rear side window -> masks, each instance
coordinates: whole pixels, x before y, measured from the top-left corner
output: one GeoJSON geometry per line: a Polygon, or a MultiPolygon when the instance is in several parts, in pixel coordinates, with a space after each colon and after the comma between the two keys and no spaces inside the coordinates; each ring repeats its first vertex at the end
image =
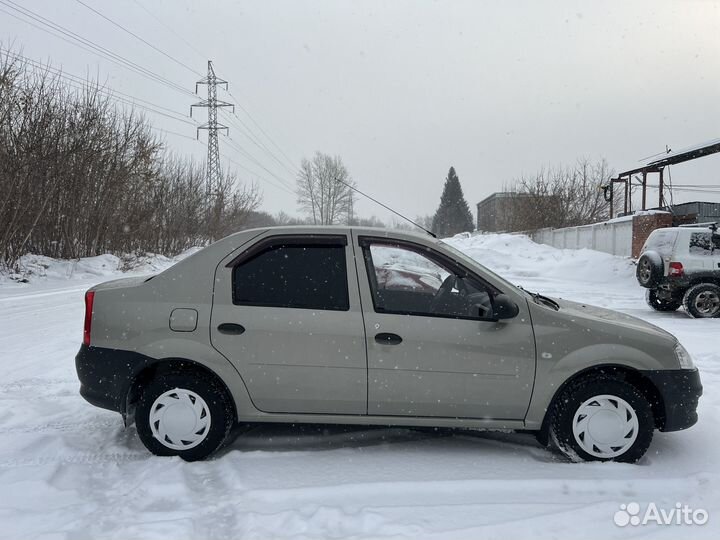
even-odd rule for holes
{"type": "Polygon", "coordinates": [[[689,248],[689,252],[694,255],[711,256],[714,250],[720,249],[720,236],[714,235],[710,232],[706,233],[702,232],[692,233],[690,239],[689,248]]]}
{"type": "Polygon", "coordinates": [[[250,259],[242,262],[233,269],[233,303],[237,305],[314,309],[321,310],[348,310],[349,306],[345,250],[343,245],[281,244],[270,246],[250,259]]]}
{"type": "Polygon", "coordinates": [[[650,236],[646,242],[643,251],[655,251],[664,256],[671,256],[677,233],[676,231],[654,231],[650,236]]]}

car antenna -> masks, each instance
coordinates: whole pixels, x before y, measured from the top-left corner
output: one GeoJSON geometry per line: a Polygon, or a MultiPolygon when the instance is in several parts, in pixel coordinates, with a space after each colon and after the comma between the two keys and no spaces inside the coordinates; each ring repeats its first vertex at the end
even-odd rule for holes
{"type": "Polygon", "coordinates": [[[422,230],[434,238],[437,238],[436,234],[424,227],[402,214],[391,208],[385,204],[365,193],[348,183],[342,180],[338,179],[338,181],[350,189],[354,191],[379,205],[396,215],[422,230]]]}

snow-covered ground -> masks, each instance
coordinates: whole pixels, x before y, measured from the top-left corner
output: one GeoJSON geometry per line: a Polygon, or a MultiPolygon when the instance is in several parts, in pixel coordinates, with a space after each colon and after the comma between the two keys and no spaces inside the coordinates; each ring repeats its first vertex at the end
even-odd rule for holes
{"type": "MultiPolygon", "coordinates": [[[[646,307],[630,261],[596,252],[559,250],[515,236],[490,235],[449,240],[453,245],[520,285],[551,295],[613,308],[648,320],[676,334],[700,367],[706,392],[700,403],[700,423],[686,432],[656,434],[647,456],[638,465],[572,463],[539,447],[531,435],[329,427],[259,426],[242,436],[213,461],[187,464],[179,459],[151,457],[140,443],[133,428],[123,429],[119,415],[95,408],[80,399],[73,360],[81,339],[84,289],[117,274],[121,261],[106,255],[74,264],[43,260],[28,284],[0,279],[0,539],[158,538],[187,539],[224,538],[587,538],[604,539],[652,536],[659,538],[710,538],[720,533],[720,404],[720,320],[692,320],[682,312],[661,314],[646,307]],[[678,502],[710,513],[706,525],[616,526],[612,518],[621,505],[635,502],[672,511],[678,502]]],[[[173,262],[151,257],[134,271],[154,271],[173,262]]]]}

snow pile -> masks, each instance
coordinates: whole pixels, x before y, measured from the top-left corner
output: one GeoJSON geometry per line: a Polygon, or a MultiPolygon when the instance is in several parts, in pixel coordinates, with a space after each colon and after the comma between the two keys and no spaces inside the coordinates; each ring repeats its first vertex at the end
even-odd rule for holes
{"type": "Polygon", "coordinates": [[[491,270],[512,281],[522,282],[533,278],[558,279],[573,281],[587,281],[591,279],[599,284],[634,279],[635,267],[629,259],[587,249],[560,249],[547,245],[536,243],[525,235],[501,234],[487,234],[471,236],[464,234],[443,241],[463,252],[491,270]]]}
{"type": "Polygon", "coordinates": [[[8,278],[22,282],[30,282],[39,279],[61,280],[72,279],[86,279],[96,277],[111,276],[117,273],[120,267],[120,259],[114,255],[106,254],[98,256],[78,259],[57,259],[40,255],[28,254],[21,257],[17,264],[18,272],[8,275],[8,278]]]}
{"type": "Polygon", "coordinates": [[[50,282],[72,280],[85,281],[89,280],[102,281],[96,278],[106,278],[110,279],[121,274],[151,274],[160,272],[168,268],[177,262],[189,256],[202,248],[194,247],[174,257],[167,257],[162,255],[150,253],[142,253],[126,254],[119,257],[110,254],[76,259],[57,259],[40,255],[28,254],[21,257],[17,264],[17,272],[0,272],[0,285],[7,286],[18,283],[50,282]]]}

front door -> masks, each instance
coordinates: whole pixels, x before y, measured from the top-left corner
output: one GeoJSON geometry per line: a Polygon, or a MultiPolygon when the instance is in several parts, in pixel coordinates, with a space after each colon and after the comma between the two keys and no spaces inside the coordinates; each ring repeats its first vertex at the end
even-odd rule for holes
{"type": "Polygon", "coordinates": [[[424,246],[378,238],[360,237],[356,242],[356,249],[363,254],[358,263],[367,336],[368,360],[368,415],[380,415],[520,420],[524,418],[532,392],[535,369],[535,344],[526,300],[515,294],[521,313],[511,320],[491,321],[493,297],[502,292],[475,274],[469,274],[444,257],[424,246]]]}
{"type": "Polygon", "coordinates": [[[255,406],[265,412],[345,414],[365,414],[367,405],[367,370],[363,323],[354,260],[348,252],[348,233],[328,235],[296,235],[274,236],[260,240],[237,259],[222,262],[217,269],[211,324],[211,339],[214,347],[233,362],[242,376],[255,406]]]}

